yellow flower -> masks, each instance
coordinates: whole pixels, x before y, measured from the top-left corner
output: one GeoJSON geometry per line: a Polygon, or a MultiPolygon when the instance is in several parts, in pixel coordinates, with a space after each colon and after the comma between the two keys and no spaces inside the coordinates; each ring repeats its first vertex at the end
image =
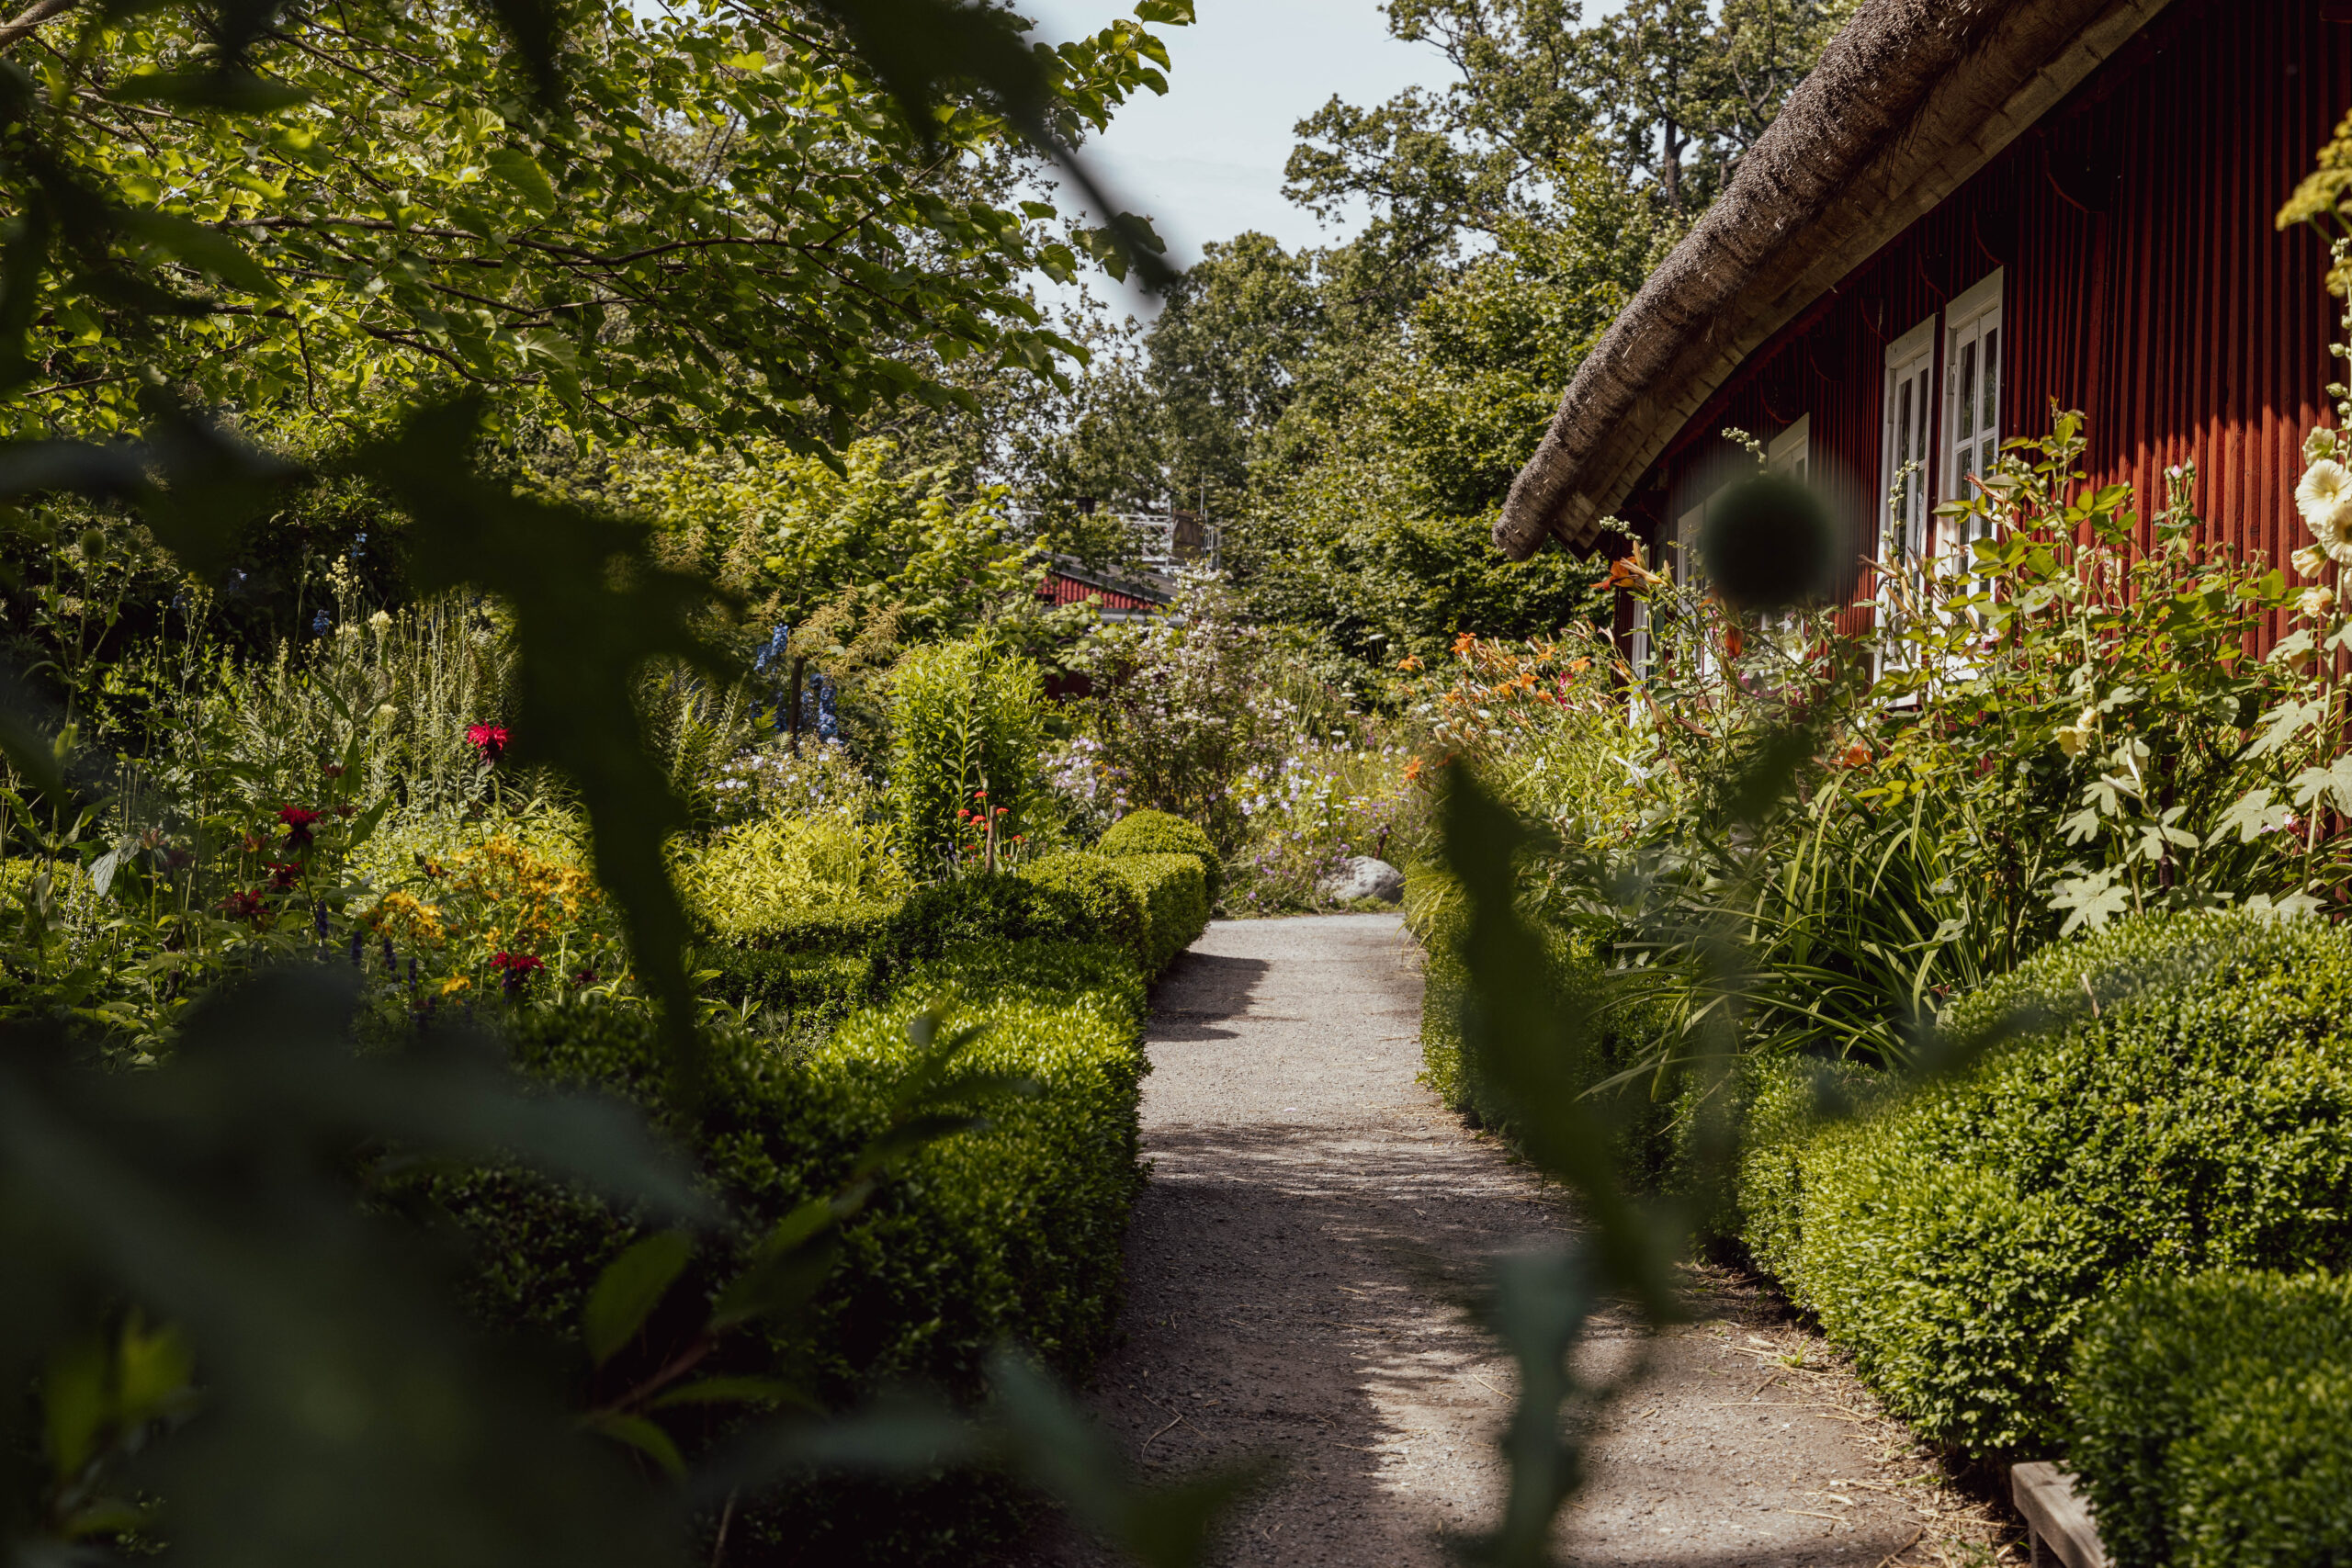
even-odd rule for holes
{"type": "Polygon", "coordinates": [[[368,624],[370,628],[380,635],[389,630],[393,620],[386,611],[379,609],[368,617],[368,624]]]}
{"type": "Polygon", "coordinates": [[[438,994],[445,997],[470,988],[470,978],[464,976],[453,976],[442,982],[438,989],[438,994]]]}
{"type": "Polygon", "coordinates": [[[2055,738],[2063,751],[2069,758],[2080,757],[2088,747],[2098,729],[2099,716],[2096,708],[2086,706],[2081,713],[2075,725],[2060,728],[2055,733],[2055,738]]]}
{"type": "Polygon", "coordinates": [[[2300,547],[2291,553],[2290,560],[2300,574],[2308,577],[2315,577],[2327,559],[2324,552],[2316,546],[2300,547]]]}
{"type": "Polygon", "coordinates": [[[2324,615],[2333,605],[2335,593],[2326,585],[2314,585],[2302,591],[2298,599],[2298,608],[2301,614],[2308,618],[2318,619],[2324,615]]]}

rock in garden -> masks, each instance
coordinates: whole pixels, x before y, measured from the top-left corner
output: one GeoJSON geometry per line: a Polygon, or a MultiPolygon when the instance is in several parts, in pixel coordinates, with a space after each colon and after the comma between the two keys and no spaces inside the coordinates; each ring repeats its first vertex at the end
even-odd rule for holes
{"type": "Polygon", "coordinates": [[[1340,903],[1371,898],[1391,904],[1400,902],[1406,883],[1402,873],[1389,863],[1371,856],[1352,856],[1341,863],[1339,868],[1317,882],[1317,894],[1327,901],[1340,903]]]}

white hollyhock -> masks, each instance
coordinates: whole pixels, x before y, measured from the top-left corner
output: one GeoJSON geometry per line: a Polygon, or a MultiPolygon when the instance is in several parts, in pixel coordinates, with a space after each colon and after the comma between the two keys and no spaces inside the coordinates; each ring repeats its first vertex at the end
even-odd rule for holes
{"type": "Polygon", "coordinates": [[[2296,488],[2298,510],[2321,547],[2334,557],[2338,542],[2344,537],[2345,504],[2352,500],[2352,470],[2331,458],[2324,458],[2310,464],[2296,488]]]}
{"type": "Polygon", "coordinates": [[[2290,560],[2300,574],[2306,577],[2315,576],[2328,558],[2321,548],[2315,546],[2300,547],[2291,553],[2290,560]]]}

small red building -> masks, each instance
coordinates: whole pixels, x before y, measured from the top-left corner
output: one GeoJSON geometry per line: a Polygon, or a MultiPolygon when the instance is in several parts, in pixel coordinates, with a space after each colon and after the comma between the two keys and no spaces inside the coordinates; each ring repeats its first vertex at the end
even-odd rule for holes
{"type": "MultiPolygon", "coordinates": [[[[2305,540],[2292,502],[2303,432],[2332,418],[2327,247],[2307,229],[2278,230],[2273,219],[2352,102],[2352,2],[2312,0],[1869,0],[1749,154],[1723,197],[1643,288],[1579,369],[1537,454],[1518,478],[1495,532],[1498,546],[1522,558],[1552,534],[1579,550],[1625,548],[1600,519],[1618,516],[1656,548],[1685,537],[1736,459],[1722,431],[1736,426],[1766,442],[1773,466],[1804,473],[1828,497],[1856,560],[1917,570],[1962,542],[1938,536],[1930,508],[1962,491],[2005,438],[2047,431],[2052,403],[2086,412],[2091,481],[2132,481],[2144,514],[2161,502],[2163,469],[2193,457],[2208,536],[2278,562],[2305,540]],[[1917,459],[1918,476],[1893,495],[1894,475],[1917,459]]],[[[1852,598],[1869,602],[1877,583],[1860,565],[1852,598]]]]}

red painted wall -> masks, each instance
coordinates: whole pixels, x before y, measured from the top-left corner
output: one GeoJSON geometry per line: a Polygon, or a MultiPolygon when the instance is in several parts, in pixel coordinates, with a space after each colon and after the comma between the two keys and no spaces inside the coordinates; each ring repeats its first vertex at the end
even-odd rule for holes
{"type": "Polygon", "coordinates": [[[2326,246],[2306,228],[2277,231],[2272,219],[2352,100],[2352,8],[2306,0],[2184,0],[1958,192],[1855,271],[1752,357],[1678,436],[1620,512],[1650,534],[1705,497],[1731,452],[1719,432],[1733,425],[1764,439],[1809,414],[1812,459],[1860,553],[1876,549],[1885,345],[1996,267],[2004,267],[2002,436],[2046,432],[2050,400],[2086,412],[2092,482],[2131,481],[2143,512],[2161,502],[2163,468],[2193,457],[2205,538],[2277,560],[2306,540],[2291,504],[2304,430],[2334,420],[2325,390],[2337,304],[2323,292],[2326,246]]]}

